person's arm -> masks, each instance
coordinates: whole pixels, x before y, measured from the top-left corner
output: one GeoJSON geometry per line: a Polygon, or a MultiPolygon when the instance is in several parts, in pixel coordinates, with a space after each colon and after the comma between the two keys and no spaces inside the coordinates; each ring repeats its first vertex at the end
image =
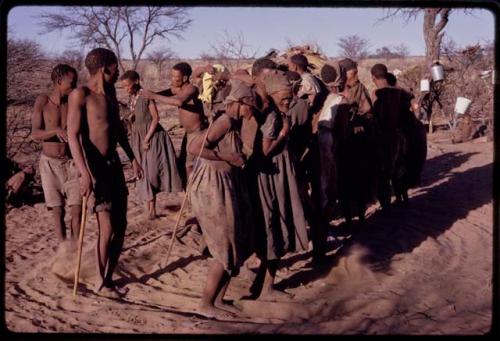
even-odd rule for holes
{"type": "Polygon", "coordinates": [[[61,142],[67,142],[67,134],[65,130],[59,127],[54,129],[46,130],[44,126],[43,117],[43,108],[47,101],[47,95],[41,95],[37,97],[35,102],[33,115],[32,120],[32,129],[31,136],[33,140],[44,141],[53,137],[57,136],[61,142]]]}
{"type": "Polygon", "coordinates": [[[156,94],[148,90],[144,89],[141,96],[147,99],[154,100],[160,102],[164,104],[173,106],[180,107],[186,102],[190,100],[195,94],[197,90],[194,86],[191,85],[180,91],[181,92],[173,96],[169,96],[169,97],[156,94]]]}
{"type": "Polygon", "coordinates": [[[228,162],[234,166],[239,167],[244,164],[244,159],[240,153],[221,153],[214,150],[219,140],[220,141],[230,128],[230,121],[219,117],[211,126],[205,143],[202,150],[202,145],[206,132],[205,132],[194,139],[188,148],[188,152],[193,155],[200,156],[205,159],[210,160],[219,160],[228,162]]]}
{"type": "Polygon", "coordinates": [[[136,179],[141,179],[143,175],[143,169],[139,164],[137,160],[129,143],[127,134],[126,130],[124,126],[121,122],[118,114],[117,113],[113,123],[116,125],[117,133],[117,139],[119,144],[129,159],[132,165],[136,179]]]}
{"type": "Polygon", "coordinates": [[[148,150],[150,145],[150,140],[154,133],[159,123],[159,116],[157,108],[155,103],[152,99],[149,103],[148,107],[151,114],[152,120],[148,131],[145,137],[143,142],[144,148],[144,150],[148,150]]]}
{"type": "Polygon", "coordinates": [[[287,117],[283,117],[283,126],[278,135],[277,138],[273,139],[267,137],[263,137],[262,147],[264,156],[267,156],[273,152],[287,137],[289,133],[290,129],[290,125],[289,120],[287,117]]]}
{"type": "Polygon", "coordinates": [[[87,197],[89,196],[92,190],[91,174],[86,164],[81,143],[81,131],[82,109],[85,104],[85,91],[81,88],[77,88],[70,93],[68,100],[68,106],[67,129],[69,147],[76,166],[81,176],[80,179],[80,189],[82,196],[87,197]]]}
{"type": "Polygon", "coordinates": [[[192,77],[195,78],[201,78],[202,76],[205,72],[213,74],[214,73],[214,69],[212,65],[210,64],[207,65],[198,67],[193,70],[192,77]]]}

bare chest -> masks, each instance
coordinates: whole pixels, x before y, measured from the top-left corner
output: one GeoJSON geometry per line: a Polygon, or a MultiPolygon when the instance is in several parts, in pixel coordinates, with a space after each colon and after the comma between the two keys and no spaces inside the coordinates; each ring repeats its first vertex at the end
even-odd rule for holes
{"type": "Polygon", "coordinates": [[[59,127],[65,129],[67,125],[67,112],[68,110],[67,103],[61,104],[60,106],[56,105],[49,101],[43,108],[43,114],[44,126],[47,128],[57,128],[59,127]]]}

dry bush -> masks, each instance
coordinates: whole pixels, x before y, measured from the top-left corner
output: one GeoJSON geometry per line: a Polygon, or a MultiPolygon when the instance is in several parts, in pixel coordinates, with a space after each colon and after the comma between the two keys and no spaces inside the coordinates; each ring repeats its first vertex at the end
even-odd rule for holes
{"type": "Polygon", "coordinates": [[[51,83],[50,77],[51,65],[42,51],[40,46],[36,42],[29,40],[8,39],[7,44],[7,99],[8,103],[20,103],[25,102],[34,103],[37,94],[47,90],[51,83]]]}

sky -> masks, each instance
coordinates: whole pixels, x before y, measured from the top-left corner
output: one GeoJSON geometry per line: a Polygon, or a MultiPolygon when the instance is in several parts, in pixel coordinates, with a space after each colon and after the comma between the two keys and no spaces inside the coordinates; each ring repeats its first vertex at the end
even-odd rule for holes
{"type": "MultiPolygon", "coordinates": [[[[406,24],[399,17],[376,23],[386,14],[382,8],[317,8],[305,7],[301,8],[243,7],[195,7],[189,9],[189,15],[193,22],[183,34],[183,39],[173,38],[156,42],[150,50],[166,45],[181,58],[197,58],[203,52],[211,53],[210,46],[223,38],[225,30],[231,35],[243,34],[245,41],[248,45],[247,50],[250,54],[256,53],[257,57],[265,54],[270,48],[285,49],[288,41],[298,44],[310,41],[317,42],[328,57],[339,56],[338,39],[355,34],[370,41],[369,51],[374,52],[378,47],[405,44],[408,48],[411,55],[425,55],[425,45],[422,32],[422,16],[406,24]]],[[[41,34],[38,16],[44,11],[59,12],[61,7],[37,6],[19,6],[13,8],[8,15],[9,37],[33,39],[40,43],[44,50],[50,53],[59,54],[68,49],[80,49],[78,43],[71,40],[69,32],[56,32],[41,34]]],[[[486,10],[474,9],[471,15],[466,15],[460,10],[453,11],[445,29],[446,35],[453,39],[459,47],[479,42],[494,41],[495,21],[494,14],[486,10]]],[[[126,58],[130,55],[125,52],[122,57],[126,58]]]]}

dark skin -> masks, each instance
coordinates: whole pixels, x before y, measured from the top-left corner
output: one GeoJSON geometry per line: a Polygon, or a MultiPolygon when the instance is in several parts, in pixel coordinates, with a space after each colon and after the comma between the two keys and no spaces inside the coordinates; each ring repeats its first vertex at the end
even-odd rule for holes
{"type": "MultiPolygon", "coordinates": [[[[97,72],[91,76],[86,85],[77,88],[69,95],[68,124],[68,137],[69,145],[77,167],[81,175],[80,186],[82,196],[88,197],[92,191],[92,175],[87,163],[92,161],[85,158],[83,151],[82,139],[87,139],[92,143],[102,156],[106,156],[115,151],[118,142],[131,161],[135,176],[140,179],[143,175],[143,171],[136,159],[129,144],[125,130],[121,123],[118,111],[112,109],[118,107],[114,86],[119,74],[117,63],[108,66],[99,68],[97,72]],[[88,135],[81,127],[85,119],[88,126],[88,135]]],[[[125,232],[125,226],[116,226],[114,215],[118,214],[122,215],[126,212],[111,212],[106,210],[97,212],[98,237],[96,246],[98,281],[95,288],[96,292],[124,294],[110,281],[122,247],[111,246],[113,240],[122,240],[125,232]]]]}
{"type": "Polygon", "coordinates": [[[179,108],[179,120],[181,124],[185,129],[188,134],[201,128],[202,122],[203,112],[197,109],[194,102],[198,92],[197,88],[189,82],[189,77],[182,74],[182,72],[178,70],[172,69],[171,74],[171,96],[166,96],[154,93],[143,88],[142,96],[147,99],[155,100],[164,104],[175,106],[179,108]]]}
{"type": "MultiPolygon", "coordinates": [[[[145,98],[165,104],[178,107],[179,117],[180,124],[185,128],[186,135],[201,129],[205,118],[202,105],[198,98],[198,90],[194,85],[189,82],[189,76],[185,75],[180,71],[172,68],[171,73],[171,88],[159,94],[154,93],[144,88],[141,95],[145,98]]],[[[186,175],[188,179],[192,171],[192,165],[186,165],[186,175]]]]}
{"type": "MultiPolygon", "coordinates": [[[[209,270],[207,280],[199,307],[199,311],[205,316],[217,319],[225,319],[233,317],[240,311],[232,305],[225,302],[223,298],[230,282],[231,277],[225,270],[223,266],[220,262],[213,260],[209,270]]],[[[244,163],[243,155],[238,153],[220,153],[208,147],[216,141],[220,141],[231,127],[231,123],[228,117],[222,116],[215,121],[210,128],[207,137],[207,141],[202,149],[204,135],[200,136],[194,140],[188,148],[189,153],[197,155],[201,152],[201,157],[210,160],[220,160],[225,161],[235,167],[241,167],[244,163]]],[[[252,110],[249,105],[238,102],[232,102],[226,106],[226,114],[235,119],[243,119],[248,120],[252,118],[252,110]]]]}
{"type": "MultiPolygon", "coordinates": [[[[42,141],[42,153],[48,157],[57,158],[69,157],[68,140],[66,131],[68,107],[67,98],[71,91],[76,88],[77,76],[74,72],[69,72],[56,82],[51,92],[46,94],[39,95],[35,101],[34,110],[32,121],[32,133],[31,135],[34,140],[42,141]]],[[[66,239],[66,229],[64,221],[64,206],[58,206],[51,209],[57,237],[60,243],[66,239]]],[[[79,233],[81,209],[80,205],[70,206],[71,218],[71,238],[75,240],[79,233]]]]}

